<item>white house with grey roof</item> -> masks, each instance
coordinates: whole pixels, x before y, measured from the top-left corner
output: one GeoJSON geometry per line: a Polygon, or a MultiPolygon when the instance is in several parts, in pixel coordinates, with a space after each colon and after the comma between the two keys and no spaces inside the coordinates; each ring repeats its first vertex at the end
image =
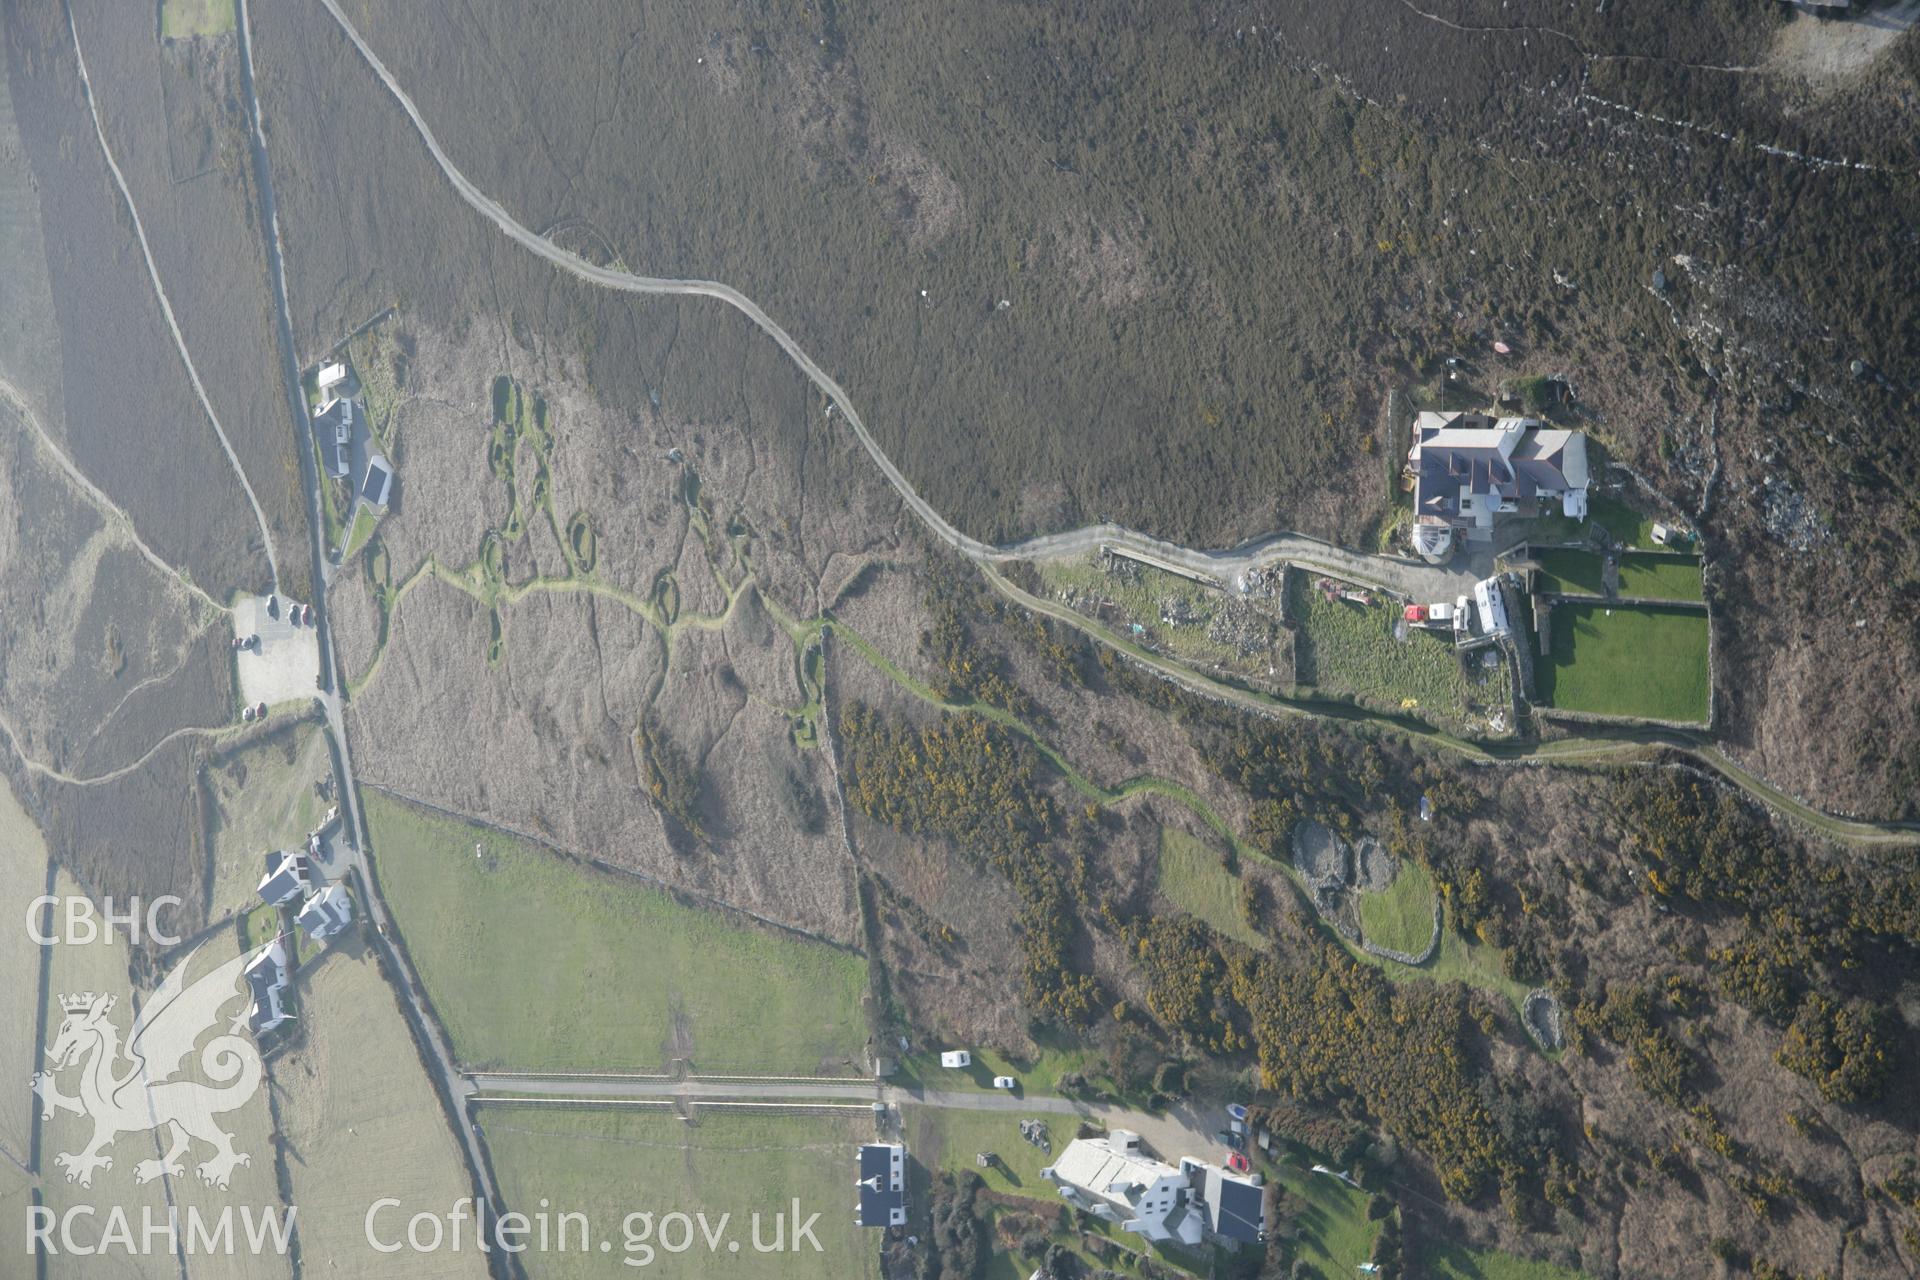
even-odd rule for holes
{"type": "Polygon", "coordinates": [[[291,1019],[291,1014],[286,1011],[282,997],[288,983],[287,956],[281,939],[277,937],[250,960],[243,972],[252,1000],[247,1015],[248,1026],[256,1036],[264,1035],[291,1019]]]}
{"type": "Polygon", "coordinates": [[[858,1153],[858,1197],[855,1220],[857,1226],[885,1228],[904,1225],[906,1221],[906,1187],[905,1146],[900,1143],[869,1143],[861,1146],[858,1153]]]}
{"type": "Polygon", "coordinates": [[[1556,508],[1570,518],[1586,518],[1589,474],[1585,434],[1547,426],[1539,419],[1464,412],[1422,412],[1415,420],[1407,464],[1415,479],[1414,546],[1424,558],[1437,563],[1449,557],[1456,537],[1489,541],[1498,516],[1531,517],[1556,508]]]}
{"type": "Polygon", "coordinates": [[[1184,1157],[1176,1167],[1146,1154],[1136,1133],[1118,1129],[1108,1136],[1071,1141],[1054,1163],[1041,1171],[1044,1178],[1059,1185],[1061,1197],[1076,1207],[1157,1244],[1176,1244],[1194,1249],[1209,1240],[1255,1243],[1264,1236],[1264,1192],[1258,1180],[1237,1176],[1202,1160],[1184,1157]]]}
{"type": "Polygon", "coordinates": [[[264,875],[258,886],[258,894],[265,903],[276,907],[283,906],[310,890],[314,877],[309,859],[303,854],[274,851],[266,854],[264,875]]]}
{"type": "Polygon", "coordinates": [[[324,942],[342,931],[352,919],[352,900],[344,888],[336,882],[309,897],[295,918],[295,923],[316,942],[324,942]]]}
{"type": "Polygon", "coordinates": [[[348,477],[351,462],[354,414],[354,401],[347,398],[338,398],[325,403],[315,411],[312,428],[323,466],[328,475],[336,479],[348,477]]]}

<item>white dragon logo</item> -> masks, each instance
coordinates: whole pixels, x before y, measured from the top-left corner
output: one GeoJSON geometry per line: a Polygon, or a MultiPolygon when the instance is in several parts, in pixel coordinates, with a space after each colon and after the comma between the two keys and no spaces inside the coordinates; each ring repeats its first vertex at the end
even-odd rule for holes
{"type": "Polygon", "coordinates": [[[122,1055],[119,1028],[107,1017],[116,1004],[115,996],[91,993],[60,997],[65,1018],[47,1056],[55,1066],[34,1076],[30,1084],[42,1101],[44,1120],[61,1110],[93,1119],[95,1132],[83,1152],[56,1155],[67,1181],[88,1187],[96,1170],[113,1168],[112,1157],[102,1153],[119,1134],[172,1129],[171,1143],[163,1158],[140,1161],[135,1170],[138,1183],[185,1172],[180,1162],[196,1138],[214,1148],[214,1155],[196,1169],[203,1182],[226,1190],[234,1167],[251,1164],[250,1156],[234,1151],[233,1136],[220,1128],[215,1116],[242,1106],[256,1091],[265,1073],[259,1051],[242,1032],[246,1019],[244,1011],[202,1049],[200,1067],[217,1085],[172,1079],[203,1034],[218,1024],[221,1009],[245,991],[236,984],[248,959],[244,953],[188,986],[184,976],[198,949],[169,973],[151,999],[140,1009],[122,1055]],[[58,1088],[54,1075],[76,1065],[80,1071],[78,1097],[65,1096],[58,1088]]]}

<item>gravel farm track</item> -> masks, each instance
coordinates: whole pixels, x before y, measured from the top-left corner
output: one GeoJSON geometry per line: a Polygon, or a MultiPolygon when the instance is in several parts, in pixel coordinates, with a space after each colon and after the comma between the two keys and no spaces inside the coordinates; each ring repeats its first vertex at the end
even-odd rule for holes
{"type": "MultiPolygon", "coordinates": [[[[1201,695],[1228,701],[1262,714],[1319,712],[1213,680],[1127,644],[1074,614],[1017,588],[992,569],[995,564],[1089,553],[1104,545],[1123,545],[1222,579],[1249,568],[1285,561],[1332,572],[1406,595],[1453,595],[1471,570],[1430,567],[1396,557],[1364,555],[1296,534],[1278,533],[1229,551],[1209,552],[1176,546],[1110,523],[995,546],[963,534],[923,498],[873,438],[845,390],[782,327],[740,291],[717,281],[648,277],[596,265],[561,248],[516,220],[499,202],[476,187],[450,159],[413,102],[335,0],[321,0],[342,31],[409,118],[438,167],[463,200],[521,246],[581,280],[618,291],[654,295],[709,297],[732,306],[766,333],[834,405],[903,502],[934,535],[983,567],[994,586],[1026,607],[1070,624],[1201,695]]],[[[1408,719],[1355,710],[1348,717],[1368,719],[1482,761],[1553,761],[1571,764],[1620,760],[1663,747],[1686,754],[1759,800],[1833,839],[1862,844],[1920,844],[1920,823],[1871,822],[1832,815],[1782,792],[1730,760],[1705,734],[1633,727],[1608,736],[1592,734],[1510,749],[1489,748],[1434,731],[1408,719]]]]}

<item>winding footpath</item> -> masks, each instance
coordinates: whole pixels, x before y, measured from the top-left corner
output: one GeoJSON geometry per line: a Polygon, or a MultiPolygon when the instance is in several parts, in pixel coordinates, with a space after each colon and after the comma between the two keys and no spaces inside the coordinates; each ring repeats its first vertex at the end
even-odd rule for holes
{"type": "Polygon", "coordinates": [[[247,498],[257,522],[275,591],[281,590],[277,557],[268,521],[199,376],[161,280],[132,192],[110,149],[87,69],[72,8],[69,2],[66,11],[83,96],[89,108],[100,150],[126,207],[138,241],[155,296],[169,328],[189,380],[247,498]]]}
{"type": "Polygon", "coordinates": [[[90,479],[53,438],[18,388],[4,378],[0,378],[0,399],[31,428],[41,448],[86,498],[105,522],[171,582],[216,611],[224,613],[229,611],[178,569],[164,559],[142,538],[130,516],[90,479]]]}

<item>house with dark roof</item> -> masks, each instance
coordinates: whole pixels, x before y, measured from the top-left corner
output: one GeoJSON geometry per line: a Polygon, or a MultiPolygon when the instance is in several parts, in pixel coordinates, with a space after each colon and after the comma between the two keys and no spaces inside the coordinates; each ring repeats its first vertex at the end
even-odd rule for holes
{"type": "Polygon", "coordinates": [[[858,1200],[855,1223],[863,1227],[891,1227],[904,1225],[906,1221],[906,1178],[904,1145],[899,1143],[870,1143],[860,1146],[858,1154],[858,1200]]]}
{"type": "Polygon", "coordinates": [[[263,901],[272,906],[282,906],[308,891],[313,881],[311,864],[304,854],[274,851],[267,854],[265,860],[265,873],[258,886],[258,892],[263,901]]]}
{"type": "Polygon", "coordinates": [[[280,938],[275,938],[256,955],[243,970],[252,1001],[247,1014],[248,1026],[257,1037],[271,1031],[292,1018],[285,1008],[282,997],[288,983],[287,956],[280,938]]]}
{"type": "Polygon", "coordinates": [[[1539,419],[1460,412],[1422,412],[1416,419],[1407,464],[1415,480],[1414,545],[1424,558],[1437,563],[1448,558],[1457,537],[1480,541],[1490,540],[1496,520],[1501,516],[1530,517],[1556,509],[1574,519],[1586,518],[1589,476],[1585,434],[1548,426],[1539,419]]]}
{"type": "Polygon", "coordinates": [[[340,884],[333,884],[310,896],[295,918],[296,924],[316,942],[323,942],[342,931],[352,919],[351,897],[340,884]]]}
{"type": "Polygon", "coordinates": [[[394,474],[391,463],[379,452],[369,452],[364,477],[359,491],[361,500],[370,505],[383,508],[387,506],[394,474]]]}
{"type": "Polygon", "coordinates": [[[1238,1244],[1258,1244],[1265,1238],[1265,1188],[1252,1179],[1231,1174],[1214,1165],[1194,1163],[1198,1166],[1194,1171],[1200,1179],[1200,1200],[1209,1230],[1215,1237],[1238,1244]]]}

